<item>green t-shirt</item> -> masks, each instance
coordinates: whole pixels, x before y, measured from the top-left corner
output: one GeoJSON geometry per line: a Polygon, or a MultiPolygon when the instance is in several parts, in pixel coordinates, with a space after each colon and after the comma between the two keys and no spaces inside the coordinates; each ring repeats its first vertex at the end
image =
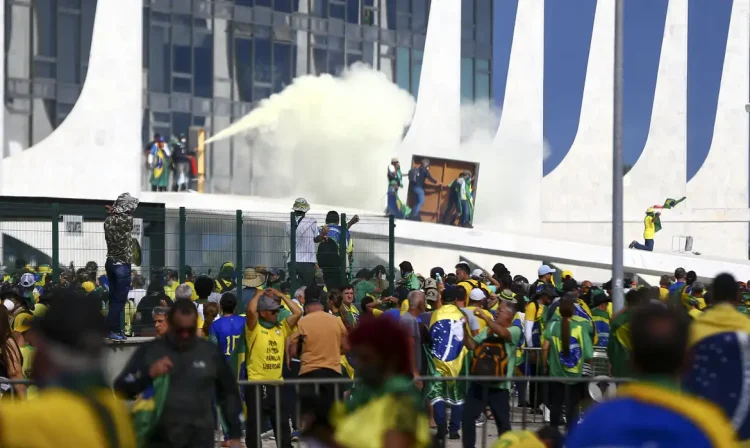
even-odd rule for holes
{"type": "Polygon", "coordinates": [[[277,321],[280,324],[289,316],[293,313],[287,309],[287,308],[283,307],[279,309],[277,321]]]}
{"type": "Polygon", "coordinates": [[[581,377],[584,363],[593,357],[593,342],[590,335],[590,325],[586,325],[571,318],[570,323],[570,333],[571,339],[569,347],[569,353],[566,357],[562,352],[562,341],[561,337],[562,329],[562,320],[554,320],[550,321],[543,335],[543,340],[551,342],[548,357],[549,375],[553,377],[581,377]]]}
{"type": "MultiPolygon", "coordinates": [[[[517,360],[516,355],[516,351],[518,343],[522,336],[522,332],[520,328],[514,325],[508,328],[511,336],[511,341],[504,343],[506,354],[508,359],[506,375],[508,377],[512,377],[515,370],[517,360]]],[[[480,344],[486,340],[490,335],[490,331],[489,327],[485,327],[475,336],[473,338],[476,343],[480,344]]],[[[510,380],[492,384],[488,387],[502,389],[510,389],[511,385],[510,380]]]]}
{"type": "Polygon", "coordinates": [[[630,353],[631,349],[630,340],[630,329],[631,311],[626,309],[614,316],[610,322],[610,332],[607,350],[608,359],[612,367],[612,375],[619,378],[626,377],[630,377],[632,374],[630,366],[630,353]]]}
{"type": "Polygon", "coordinates": [[[354,288],[355,292],[355,300],[357,304],[361,303],[362,299],[369,294],[373,294],[376,288],[374,284],[366,280],[362,280],[357,282],[354,288]]]}

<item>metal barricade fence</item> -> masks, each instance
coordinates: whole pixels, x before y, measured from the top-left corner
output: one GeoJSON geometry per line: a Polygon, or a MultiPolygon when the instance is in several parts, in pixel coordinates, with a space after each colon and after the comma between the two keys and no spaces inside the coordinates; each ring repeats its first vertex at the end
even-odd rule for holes
{"type": "MultiPolygon", "coordinates": [[[[354,384],[356,388],[356,381],[348,378],[304,379],[293,378],[279,381],[240,381],[240,386],[246,395],[249,388],[254,388],[252,403],[246,400],[248,418],[254,418],[254,427],[259,429],[254,435],[246,435],[255,437],[259,446],[261,446],[264,420],[271,414],[276,428],[292,423],[292,427],[299,427],[303,412],[300,401],[302,388],[308,387],[306,394],[312,389],[314,395],[319,395],[321,386],[332,385],[334,389],[334,396],[342,400],[344,389],[354,384]],[[290,389],[294,392],[294,405],[292,410],[288,404],[284,404],[290,389]],[[267,397],[272,394],[273,409],[267,404],[262,404],[262,397],[267,397]]],[[[577,384],[594,384],[602,381],[591,377],[567,377],[525,376],[506,378],[517,386],[521,384],[530,384],[544,390],[546,385],[552,383],[563,384],[565,389],[564,403],[569,402],[569,388],[577,384]]],[[[472,376],[450,377],[425,376],[414,379],[423,382],[425,389],[430,382],[454,382],[465,383],[468,389],[469,383],[484,384],[496,384],[500,378],[492,376],[484,377],[472,376]]],[[[513,417],[513,398],[511,395],[511,403],[510,424],[515,429],[537,429],[544,424],[544,418],[529,420],[527,413],[521,413],[520,419],[513,417]]],[[[485,448],[491,444],[487,420],[481,427],[481,447],[485,448]]],[[[607,378],[607,382],[617,384],[632,381],[628,378],[607,378]]],[[[483,387],[485,407],[488,407],[487,394],[489,389],[483,387]]],[[[281,447],[282,441],[276,431],[276,446],[281,447]]],[[[585,409],[590,403],[581,401],[579,406],[585,409]]],[[[548,398],[543,398],[543,403],[549,403],[548,398]]]]}
{"type": "MultiPolygon", "coordinates": [[[[344,390],[352,386],[356,387],[356,381],[348,378],[328,378],[306,379],[292,378],[279,381],[240,381],[239,386],[244,393],[248,419],[254,419],[255,434],[245,434],[256,438],[258,446],[262,446],[261,433],[262,435],[266,416],[273,418],[276,429],[292,423],[298,429],[302,421],[303,410],[300,398],[307,395],[319,396],[322,387],[333,386],[333,396],[342,400],[344,390]],[[263,397],[272,398],[273,406],[263,402],[263,397]],[[250,400],[247,395],[250,389],[254,389],[250,400]],[[289,406],[289,401],[294,401],[293,405],[289,406]]],[[[517,387],[521,384],[535,386],[543,386],[550,383],[566,383],[566,394],[564,402],[568,402],[567,387],[577,384],[590,384],[600,382],[601,380],[589,377],[566,377],[525,376],[506,378],[517,387]]],[[[423,392],[432,382],[454,382],[465,383],[467,388],[471,382],[482,385],[496,383],[502,378],[491,376],[432,377],[426,376],[416,378],[424,383],[423,392]]],[[[522,412],[520,420],[513,417],[513,398],[511,395],[511,409],[510,422],[514,429],[537,429],[543,422],[542,418],[529,420],[527,414],[522,412]]],[[[31,380],[11,380],[0,377],[0,386],[9,388],[3,395],[9,395],[10,402],[18,399],[12,386],[19,384],[34,386],[31,380]]],[[[481,428],[481,447],[485,448],[491,444],[488,421],[481,428]]],[[[631,381],[627,378],[608,378],[607,382],[616,384],[631,381]]],[[[483,388],[484,402],[488,403],[487,398],[488,388],[483,388]]],[[[276,435],[276,446],[281,446],[281,438],[276,435]]],[[[246,429],[249,423],[245,421],[246,429]]],[[[585,408],[586,404],[580,405],[585,408]]]]}
{"type": "MultiPolygon", "coordinates": [[[[165,281],[168,270],[178,275],[180,283],[202,274],[216,276],[227,262],[234,265],[236,284],[241,284],[243,268],[261,266],[271,270],[296,271],[296,232],[289,232],[298,225],[293,214],[264,212],[170,209],[159,203],[140,203],[134,214],[133,239],[137,240],[141,249],[140,265],[132,268],[147,280],[165,281]]],[[[104,205],[111,205],[112,201],[90,201],[75,199],[58,199],[53,202],[42,199],[0,197],[0,266],[4,266],[6,275],[15,275],[23,271],[35,272],[40,286],[44,285],[48,276],[57,280],[62,273],[69,282],[75,280],[76,271],[92,261],[98,265],[97,276],[103,275],[107,252],[103,223],[107,215],[104,205]]],[[[350,283],[360,269],[383,266],[392,283],[394,268],[394,219],[385,216],[361,215],[358,222],[351,227],[351,244],[347,244],[344,231],[338,249],[340,266],[327,266],[337,275],[339,284],[350,283]]],[[[345,229],[354,217],[341,213],[338,223],[345,229]]],[[[306,214],[320,226],[326,224],[325,215],[306,214]]],[[[296,275],[292,280],[293,288],[301,285],[296,275]]],[[[308,254],[316,261],[316,254],[308,254]]]]}

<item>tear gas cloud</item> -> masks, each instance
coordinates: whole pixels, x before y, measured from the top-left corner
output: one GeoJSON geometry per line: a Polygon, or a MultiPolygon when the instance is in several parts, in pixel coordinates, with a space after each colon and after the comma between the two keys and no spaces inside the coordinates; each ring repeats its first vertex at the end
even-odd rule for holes
{"type": "Polygon", "coordinates": [[[378,211],[382,211],[385,203],[387,166],[394,155],[414,112],[415,102],[412,96],[387,79],[384,73],[374,70],[363,64],[354,64],[337,77],[326,74],[318,76],[309,75],[296,78],[293,83],[281,92],[263,101],[247,115],[212,137],[208,142],[223,139],[245,131],[248,145],[258,155],[253,158],[251,189],[253,195],[277,198],[304,197],[314,203],[378,211]]]}

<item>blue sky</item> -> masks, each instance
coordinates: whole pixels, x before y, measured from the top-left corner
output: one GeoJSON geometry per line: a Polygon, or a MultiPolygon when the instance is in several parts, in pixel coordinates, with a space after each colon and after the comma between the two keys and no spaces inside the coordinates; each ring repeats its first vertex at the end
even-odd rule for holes
{"type": "MultiPolygon", "coordinates": [[[[596,4],[596,0],[545,0],[544,134],[552,149],[552,154],[544,163],[544,174],[551,172],[565,156],[577,132],[596,4]]],[[[688,35],[688,139],[687,178],[691,179],[704,161],[711,142],[731,11],[733,0],[689,0],[688,35]]],[[[650,124],[652,106],[667,10],[669,0],[627,0],[626,5],[625,22],[624,125],[625,163],[634,164],[643,150],[650,124]]],[[[503,101],[518,0],[495,0],[494,24],[493,84],[496,102],[501,106],[503,101]]]]}

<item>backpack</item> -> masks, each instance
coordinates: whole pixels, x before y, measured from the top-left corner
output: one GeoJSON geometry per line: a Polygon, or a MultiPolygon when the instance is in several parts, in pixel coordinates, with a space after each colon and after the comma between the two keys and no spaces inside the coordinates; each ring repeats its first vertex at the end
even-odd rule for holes
{"type": "Polygon", "coordinates": [[[508,362],[508,357],[505,348],[505,342],[499,338],[495,337],[491,337],[476,346],[473,352],[473,358],[471,363],[470,374],[477,376],[505,376],[508,362]]]}
{"type": "Polygon", "coordinates": [[[415,168],[411,168],[408,173],[408,178],[410,183],[416,183],[417,181],[418,172],[418,168],[414,167],[415,168]]]}

